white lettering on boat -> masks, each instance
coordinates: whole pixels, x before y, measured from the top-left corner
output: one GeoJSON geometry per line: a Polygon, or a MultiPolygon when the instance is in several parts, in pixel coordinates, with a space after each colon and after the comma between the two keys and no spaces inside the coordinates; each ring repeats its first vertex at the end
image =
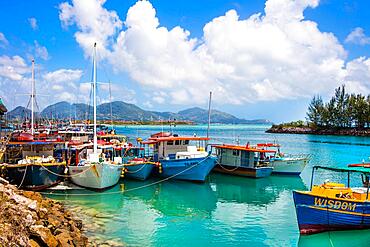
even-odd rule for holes
{"type": "Polygon", "coordinates": [[[349,211],[355,211],[356,207],[356,203],[354,203],[343,201],[339,201],[315,197],[314,200],[314,204],[315,206],[326,207],[330,209],[333,208],[333,209],[349,211]]]}

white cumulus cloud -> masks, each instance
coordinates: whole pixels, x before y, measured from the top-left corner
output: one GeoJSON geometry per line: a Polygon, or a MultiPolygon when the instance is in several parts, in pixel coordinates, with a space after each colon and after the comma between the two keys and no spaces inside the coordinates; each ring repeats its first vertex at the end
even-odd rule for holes
{"type": "Polygon", "coordinates": [[[25,73],[29,72],[29,68],[22,57],[16,55],[16,56],[11,57],[4,55],[0,57],[0,77],[2,77],[5,79],[7,79],[15,81],[19,81],[23,79],[25,73]]]}
{"type": "Polygon", "coordinates": [[[370,93],[370,58],[361,57],[350,61],[347,65],[347,74],[344,79],[347,83],[347,88],[349,92],[358,93],[366,93],[366,94],[370,93]]]}
{"type": "Polygon", "coordinates": [[[115,11],[109,11],[102,7],[106,0],[73,0],[73,6],[66,2],[59,4],[60,12],[59,17],[64,27],[67,27],[76,23],[80,31],[75,33],[75,37],[80,46],[82,47],[87,55],[91,54],[93,43],[97,42],[99,50],[102,56],[105,56],[108,51],[106,51],[106,47],[112,43],[111,37],[122,27],[122,23],[115,11]]]}
{"type": "Polygon", "coordinates": [[[82,71],[80,70],[64,69],[60,69],[55,71],[46,73],[47,74],[43,75],[43,78],[47,81],[55,83],[70,82],[77,82],[81,79],[82,75],[82,71]]]}
{"type": "Polygon", "coordinates": [[[305,8],[315,8],[319,5],[319,0],[266,0],[264,13],[257,13],[245,19],[241,19],[235,10],[231,10],[205,24],[203,30],[203,36],[198,38],[190,38],[190,32],[179,26],[169,29],[161,25],[153,6],[149,1],[141,0],[129,8],[125,21],[122,22],[115,11],[105,9],[102,0],[86,0],[60,4],[60,19],[64,26],[76,25],[79,29],[75,34],[76,40],[85,52],[86,56],[90,55],[94,41],[98,42],[103,57],[112,64],[115,71],[127,73],[148,92],[163,92],[163,95],[155,95],[152,100],[156,103],[170,102],[180,104],[205,104],[209,90],[214,92],[216,102],[230,104],[243,104],[251,102],[310,97],[314,94],[332,92],[333,88],[345,82],[367,89],[365,76],[355,81],[349,79],[355,71],[352,67],[357,63],[358,68],[367,63],[365,59],[346,63],[347,53],[334,34],[321,31],[316,22],[304,19],[305,8]]]}
{"type": "Polygon", "coordinates": [[[366,36],[363,29],[359,27],[357,27],[347,36],[345,42],[350,43],[358,44],[361,45],[365,45],[370,44],[370,37],[366,36]]]}

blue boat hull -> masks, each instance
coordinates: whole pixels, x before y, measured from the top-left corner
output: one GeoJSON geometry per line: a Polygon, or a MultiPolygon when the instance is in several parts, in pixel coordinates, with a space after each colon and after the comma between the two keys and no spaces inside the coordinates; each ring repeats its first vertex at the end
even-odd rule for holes
{"type": "Polygon", "coordinates": [[[217,158],[213,156],[209,156],[205,157],[199,158],[184,159],[164,160],[160,161],[162,168],[162,173],[160,173],[160,176],[165,177],[170,177],[174,179],[177,179],[194,181],[205,182],[206,178],[215,165],[217,160],[217,158]]]}
{"type": "Polygon", "coordinates": [[[316,196],[297,191],[293,191],[293,196],[296,209],[297,218],[299,229],[301,234],[312,234],[326,231],[339,230],[368,229],[370,228],[370,202],[354,202],[353,200],[341,199],[333,199],[325,197],[316,196]]]}
{"type": "Polygon", "coordinates": [[[63,177],[62,178],[66,165],[50,165],[45,168],[45,167],[38,165],[17,165],[13,166],[9,165],[10,166],[6,166],[6,177],[10,183],[21,187],[22,188],[33,190],[41,190],[53,186],[62,181],[63,177]],[[61,175],[59,176],[55,174],[61,175]]]}
{"type": "Polygon", "coordinates": [[[130,165],[125,165],[124,168],[126,169],[125,176],[125,177],[130,178],[141,180],[146,180],[151,174],[153,170],[154,166],[153,164],[143,163],[144,164],[130,165]]]}
{"type": "Polygon", "coordinates": [[[270,176],[274,168],[270,167],[263,167],[253,168],[239,167],[224,165],[217,165],[214,169],[214,171],[221,173],[223,173],[232,175],[248,177],[257,178],[261,178],[270,176]]]}

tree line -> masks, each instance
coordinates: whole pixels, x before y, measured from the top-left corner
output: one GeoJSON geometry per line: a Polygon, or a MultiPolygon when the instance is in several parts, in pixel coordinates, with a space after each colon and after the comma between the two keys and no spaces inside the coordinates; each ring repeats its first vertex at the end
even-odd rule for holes
{"type": "Polygon", "coordinates": [[[340,87],[336,88],[334,96],[325,104],[319,95],[313,97],[313,98],[309,105],[307,113],[307,120],[312,127],[348,128],[356,128],[361,129],[366,128],[370,128],[370,95],[366,96],[361,94],[350,94],[346,93],[344,84],[340,87]]]}

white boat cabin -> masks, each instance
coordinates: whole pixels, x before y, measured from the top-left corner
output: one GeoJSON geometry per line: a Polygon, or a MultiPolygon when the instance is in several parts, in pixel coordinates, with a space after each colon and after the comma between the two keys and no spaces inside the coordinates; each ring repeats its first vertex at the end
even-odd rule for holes
{"type": "Polygon", "coordinates": [[[195,137],[189,136],[191,137],[172,135],[170,136],[157,136],[149,138],[149,140],[141,143],[144,144],[153,145],[154,153],[154,160],[167,159],[180,159],[193,158],[204,157],[208,154],[205,150],[205,141],[209,141],[209,138],[203,137],[195,137]]]}

